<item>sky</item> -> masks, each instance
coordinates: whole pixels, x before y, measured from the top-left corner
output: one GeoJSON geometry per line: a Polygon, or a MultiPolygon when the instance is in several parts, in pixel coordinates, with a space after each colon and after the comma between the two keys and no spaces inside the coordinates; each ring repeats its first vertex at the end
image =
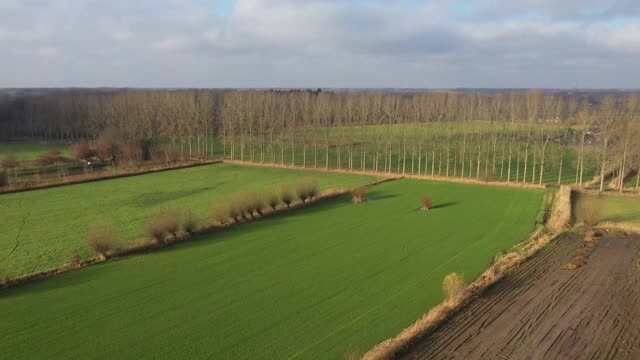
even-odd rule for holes
{"type": "Polygon", "coordinates": [[[334,87],[359,88],[382,87],[405,88],[640,88],[640,0],[225,0],[0,0],[0,87],[98,87],[299,88],[334,87]]]}

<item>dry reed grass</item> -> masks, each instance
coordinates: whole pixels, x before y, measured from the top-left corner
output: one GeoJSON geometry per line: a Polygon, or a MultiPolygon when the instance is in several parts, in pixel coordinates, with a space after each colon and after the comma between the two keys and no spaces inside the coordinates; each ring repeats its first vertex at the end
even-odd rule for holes
{"type": "Polygon", "coordinates": [[[556,201],[547,225],[548,229],[553,232],[558,232],[564,229],[571,223],[572,217],[572,188],[566,184],[560,187],[556,196],[556,201]]]}
{"type": "Polygon", "coordinates": [[[612,222],[608,221],[606,222],[602,222],[598,224],[598,227],[608,229],[613,229],[631,233],[640,233],[640,226],[638,225],[628,223],[612,222]]]}
{"type": "Polygon", "coordinates": [[[443,285],[443,293],[446,299],[453,298],[457,296],[465,289],[466,285],[463,275],[455,272],[449,274],[444,277],[442,287],[443,285]]]}

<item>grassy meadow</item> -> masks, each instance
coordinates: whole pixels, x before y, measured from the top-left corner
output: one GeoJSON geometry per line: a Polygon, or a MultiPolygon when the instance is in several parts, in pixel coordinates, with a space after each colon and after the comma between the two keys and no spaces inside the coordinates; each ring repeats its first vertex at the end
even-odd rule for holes
{"type": "MultiPolygon", "coordinates": [[[[367,143],[363,164],[362,146],[357,139],[345,139],[339,147],[335,145],[329,146],[328,153],[323,138],[318,139],[317,148],[314,148],[313,137],[308,137],[306,151],[301,139],[297,137],[295,149],[292,153],[290,142],[282,146],[276,142],[272,145],[268,143],[262,146],[256,142],[252,148],[247,140],[243,150],[238,142],[233,147],[234,159],[238,160],[242,158],[249,161],[334,169],[349,169],[349,143],[353,141],[351,148],[353,152],[353,169],[358,170],[365,169],[372,172],[376,167],[375,153],[372,149],[373,144],[367,143]]],[[[467,146],[464,165],[461,160],[461,144],[459,139],[453,142],[448,160],[443,143],[446,139],[435,140],[437,148],[434,155],[431,143],[427,143],[421,148],[422,156],[418,155],[418,148],[407,147],[405,156],[402,152],[400,138],[395,133],[391,147],[391,159],[385,158],[384,149],[380,148],[377,164],[377,169],[381,172],[388,168],[388,160],[391,164],[391,172],[414,174],[461,177],[464,169],[464,177],[475,179],[478,173],[477,156],[473,153],[475,144],[470,141],[467,146]]],[[[572,184],[576,182],[576,177],[578,158],[578,149],[570,146],[564,150],[561,174],[560,169],[561,147],[553,143],[548,145],[545,154],[545,166],[542,184],[557,184],[559,175],[561,184],[572,184]]],[[[495,150],[495,167],[493,159],[493,149],[489,149],[489,155],[483,153],[479,170],[479,179],[506,181],[508,169],[508,146],[498,146],[495,150]]],[[[524,145],[520,144],[520,148],[514,145],[511,164],[511,181],[522,181],[524,170],[524,145]]],[[[593,148],[587,148],[585,152],[585,170],[582,178],[586,181],[598,173],[596,157],[593,148]]],[[[538,183],[540,174],[540,155],[534,155],[530,149],[526,181],[538,183]],[[536,159],[535,178],[531,170],[536,159]]],[[[223,145],[221,139],[216,139],[214,149],[216,156],[231,159],[231,144],[223,145]]],[[[381,138],[379,144],[383,148],[386,143],[386,138],[381,138]]]]}
{"type": "Polygon", "coordinates": [[[0,159],[4,158],[7,154],[12,153],[18,160],[34,160],[39,156],[44,154],[52,150],[59,150],[62,156],[70,156],[70,149],[68,145],[55,144],[33,143],[15,143],[11,144],[0,144],[0,159]]]}
{"type": "Polygon", "coordinates": [[[575,199],[574,208],[574,214],[578,222],[605,222],[626,223],[640,227],[640,197],[611,196],[605,195],[600,196],[584,194],[579,196],[575,199]]]}
{"type": "MultiPolygon", "coordinates": [[[[279,216],[247,224],[195,241],[183,243],[162,250],[89,267],[22,286],[0,290],[0,340],[3,356],[14,359],[51,358],[126,358],[315,359],[342,359],[346,353],[362,353],[412,323],[425,311],[442,300],[442,277],[451,272],[462,272],[470,281],[491,263],[497,253],[528,237],[545,194],[542,190],[503,188],[405,179],[384,183],[369,189],[369,202],[354,205],[347,195],[279,216]],[[434,207],[427,212],[418,211],[421,196],[431,194],[434,207]]],[[[134,236],[140,229],[136,213],[169,202],[207,208],[212,199],[236,188],[257,188],[298,177],[300,172],[221,165],[145,176],[144,182],[131,178],[63,188],[39,197],[43,203],[58,204],[72,213],[59,214],[40,226],[40,233],[32,233],[34,250],[46,242],[59,243],[57,236],[40,237],[54,231],[67,236],[65,243],[79,245],[72,233],[83,233],[72,228],[110,214],[120,214],[119,230],[134,236]],[[90,194],[100,199],[91,206],[80,210],[78,204],[90,194]],[[75,223],[73,219],[90,211],[94,214],[75,223]],[[112,188],[111,194],[96,195],[112,188]]],[[[317,177],[323,187],[354,185],[371,179],[327,174],[317,177]]],[[[11,212],[38,208],[32,199],[12,199],[11,212]]],[[[38,258],[25,252],[26,264],[38,258]]],[[[11,224],[14,230],[21,219],[16,216],[11,224]]]]}
{"type": "Polygon", "coordinates": [[[265,191],[307,177],[316,179],[321,189],[338,188],[349,188],[375,181],[374,177],[268,168],[248,167],[225,164],[218,164],[109,180],[16,193],[0,194],[0,278],[16,276],[54,268],[70,261],[75,254],[86,257],[91,254],[84,240],[88,229],[98,223],[107,223],[115,225],[122,243],[144,236],[144,219],[159,209],[170,207],[191,208],[203,223],[208,221],[210,206],[214,201],[241,191],[265,191]]]}

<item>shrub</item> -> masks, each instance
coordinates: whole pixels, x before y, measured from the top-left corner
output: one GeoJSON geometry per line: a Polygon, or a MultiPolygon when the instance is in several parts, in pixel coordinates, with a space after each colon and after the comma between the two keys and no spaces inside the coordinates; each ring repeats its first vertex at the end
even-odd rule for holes
{"type": "Polygon", "coordinates": [[[165,220],[164,224],[166,232],[173,236],[175,238],[178,230],[180,226],[180,214],[178,210],[172,208],[168,208],[163,212],[162,216],[165,220]]]}
{"type": "Polygon", "coordinates": [[[425,211],[426,211],[432,208],[432,201],[431,197],[427,196],[424,196],[421,201],[421,206],[420,210],[425,211]]]}
{"type": "Polygon", "coordinates": [[[159,244],[162,244],[166,242],[168,235],[172,235],[175,239],[179,227],[180,215],[176,209],[170,208],[158,212],[147,219],[146,230],[148,235],[159,244]]]}
{"type": "Polygon", "coordinates": [[[39,166],[46,166],[54,164],[62,160],[62,158],[60,154],[60,151],[56,149],[53,149],[48,152],[39,156],[36,160],[36,164],[39,166]]]}
{"type": "Polygon", "coordinates": [[[197,218],[193,211],[187,209],[183,211],[182,218],[182,228],[185,232],[189,234],[193,234],[197,229],[197,222],[198,224],[197,218]]]}
{"type": "Polygon", "coordinates": [[[121,147],[120,151],[123,158],[128,161],[132,162],[141,160],[142,156],[142,151],[141,147],[139,143],[133,140],[129,140],[124,144],[121,147]]]}
{"type": "Polygon", "coordinates": [[[5,171],[0,171],[0,187],[7,186],[8,184],[8,177],[5,171]]]}
{"type": "Polygon", "coordinates": [[[14,170],[14,169],[18,167],[19,163],[17,159],[12,153],[7,153],[9,154],[6,154],[2,161],[2,168],[8,171],[14,170]]]}
{"type": "Polygon", "coordinates": [[[355,203],[361,203],[366,201],[367,197],[367,189],[364,187],[359,187],[361,188],[356,188],[352,193],[352,202],[355,203]]]}
{"type": "Polygon", "coordinates": [[[211,210],[211,216],[213,221],[221,225],[225,224],[229,220],[234,220],[235,222],[235,218],[230,212],[230,207],[228,203],[224,202],[217,202],[212,205],[211,210]]]}
{"type": "Polygon", "coordinates": [[[107,259],[110,251],[116,247],[117,243],[117,236],[115,227],[113,225],[105,224],[98,224],[89,230],[87,237],[87,243],[93,252],[102,259],[107,259]]]}
{"type": "Polygon", "coordinates": [[[73,154],[75,158],[83,160],[88,160],[92,158],[93,156],[93,152],[90,147],[88,143],[84,142],[75,146],[73,150],[73,154]]]}
{"type": "Polygon", "coordinates": [[[281,193],[280,200],[289,208],[294,199],[294,197],[290,190],[288,188],[284,188],[281,193]]]}
{"type": "Polygon", "coordinates": [[[97,149],[97,154],[99,159],[103,161],[111,161],[114,159],[114,155],[113,146],[109,144],[105,143],[99,143],[97,149]]]}
{"type": "Polygon", "coordinates": [[[271,209],[275,211],[276,210],[279,203],[280,203],[280,199],[277,193],[274,192],[269,195],[268,196],[266,201],[268,205],[271,209]]]}
{"type": "Polygon", "coordinates": [[[465,289],[466,285],[463,275],[455,272],[454,272],[445,276],[443,280],[443,292],[446,299],[450,299],[458,295],[465,289]]]}
{"type": "Polygon", "coordinates": [[[239,221],[240,217],[244,217],[242,211],[236,204],[230,203],[228,206],[228,211],[229,217],[236,223],[240,222],[239,221]]]}
{"type": "Polygon", "coordinates": [[[77,254],[74,254],[71,260],[71,264],[74,266],[78,267],[84,264],[84,261],[80,255],[76,253],[77,254]]]}
{"type": "Polygon", "coordinates": [[[260,216],[264,215],[263,214],[263,210],[265,207],[265,200],[263,196],[261,194],[257,193],[251,193],[250,195],[249,193],[250,208],[252,212],[256,213],[260,216]]]}
{"type": "Polygon", "coordinates": [[[253,207],[252,200],[249,194],[242,192],[234,195],[231,201],[231,206],[239,213],[235,216],[240,216],[246,220],[248,220],[249,216],[253,217],[253,207]]]}
{"type": "Polygon", "coordinates": [[[301,199],[303,203],[317,195],[318,191],[318,187],[316,181],[312,179],[302,179],[299,183],[297,187],[296,192],[297,196],[301,199]]]}

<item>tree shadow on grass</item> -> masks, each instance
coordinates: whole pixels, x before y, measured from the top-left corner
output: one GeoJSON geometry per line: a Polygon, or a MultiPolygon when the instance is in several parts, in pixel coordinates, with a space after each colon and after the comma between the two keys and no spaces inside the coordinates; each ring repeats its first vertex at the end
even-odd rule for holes
{"type": "Polygon", "coordinates": [[[460,202],[444,202],[446,203],[437,204],[431,207],[430,210],[439,209],[454,206],[458,204],[460,202]]]}
{"type": "Polygon", "coordinates": [[[71,287],[95,280],[104,272],[109,270],[105,267],[109,262],[91,265],[78,269],[65,272],[40,279],[30,281],[26,283],[13,286],[8,288],[0,289],[0,299],[7,298],[12,296],[21,295],[43,293],[67,287],[71,287]]]}
{"type": "Polygon", "coordinates": [[[400,196],[395,194],[391,194],[375,195],[374,193],[374,195],[367,197],[367,201],[376,201],[394,198],[398,197],[400,196]]]}
{"type": "Polygon", "coordinates": [[[165,192],[151,192],[140,194],[131,198],[127,202],[130,204],[141,208],[152,207],[161,204],[177,200],[178,199],[215,189],[217,186],[209,187],[175,191],[165,192]]]}

